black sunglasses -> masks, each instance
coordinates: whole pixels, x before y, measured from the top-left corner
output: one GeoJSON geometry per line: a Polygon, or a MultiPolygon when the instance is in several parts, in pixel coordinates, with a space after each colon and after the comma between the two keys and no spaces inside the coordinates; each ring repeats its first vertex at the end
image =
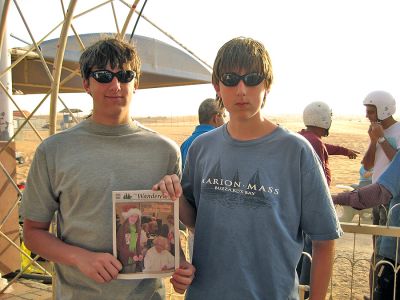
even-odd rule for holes
{"type": "Polygon", "coordinates": [[[97,82],[102,83],[110,83],[113,79],[115,77],[117,78],[119,82],[124,83],[128,83],[132,81],[136,76],[136,72],[132,70],[122,70],[115,73],[108,70],[95,70],[97,71],[90,72],[89,76],[93,77],[97,82]]]}
{"type": "Polygon", "coordinates": [[[239,75],[235,73],[226,73],[221,76],[221,82],[226,86],[232,87],[237,85],[242,79],[246,86],[255,86],[259,84],[265,79],[264,75],[257,73],[250,73],[242,75],[239,75]]]}

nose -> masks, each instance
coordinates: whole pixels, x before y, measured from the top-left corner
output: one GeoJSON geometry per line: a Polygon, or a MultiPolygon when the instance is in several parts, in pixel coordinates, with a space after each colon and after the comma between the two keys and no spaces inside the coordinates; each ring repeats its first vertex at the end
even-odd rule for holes
{"type": "Polygon", "coordinates": [[[115,92],[122,90],[121,89],[121,85],[119,81],[115,76],[110,83],[110,89],[115,92]]]}
{"type": "Polygon", "coordinates": [[[236,87],[236,91],[237,95],[245,95],[246,93],[247,87],[242,79],[241,79],[237,85],[236,87]]]}

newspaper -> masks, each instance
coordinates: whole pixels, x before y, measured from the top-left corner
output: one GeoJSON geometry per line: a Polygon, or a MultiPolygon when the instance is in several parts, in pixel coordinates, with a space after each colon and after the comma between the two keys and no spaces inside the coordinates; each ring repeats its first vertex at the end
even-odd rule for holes
{"type": "Polygon", "coordinates": [[[161,192],[148,190],[128,190],[124,191],[112,191],[113,211],[113,254],[122,263],[123,267],[118,276],[121,279],[130,279],[157,278],[171,276],[175,269],[179,267],[179,213],[178,202],[164,197],[161,192]]]}

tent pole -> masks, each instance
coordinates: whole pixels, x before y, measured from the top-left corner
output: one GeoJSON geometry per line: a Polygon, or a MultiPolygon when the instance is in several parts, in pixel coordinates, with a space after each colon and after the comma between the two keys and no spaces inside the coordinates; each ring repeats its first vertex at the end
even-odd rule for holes
{"type": "Polygon", "coordinates": [[[130,8],[130,10],[124,24],[122,29],[119,35],[119,38],[123,40],[129,23],[131,18],[132,18],[133,13],[134,13],[137,6],[139,2],[139,0],[135,0],[135,1],[130,8]]]}
{"type": "Polygon", "coordinates": [[[51,97],[50,102],[49,131],[49,135],[56,133],[57,109],[57,103],[60,81],[65,48],[67,42],[68,32],[73,16],[73,12],[77,2],[77,0],[71,0],[66,14],[59,41],[58,46],[58,50],[54,62],[53,77],[51,97]]]}
{"type": "MultiPolygon", "coordinates": [[[[8,141],[10,137],[14,135],[13,110],[11,104],[7,96],[7,93],[12,93],[12,81],[11,70],[6,72],[6,76],[2,77],[0,81],[7,91],[0,90],[0,141],[8,141]]],[[[11,55],[8,49],[7,21],[7,16],[9,5],[9,1],[0,0],[1,9],[3,10],[0,22],[0,35],[0,69],[4,69],[8,68],[11,64],[11,55]]]]}
{"type": "Polygon", "coordinates": [[[7,13],[8,15],[9,5],[11,0],[2,0],[1,2],[0,0],[1,10],[0,29],[0,49],[2,49],[3,41],[6,37],[5,38],[6,29],[7,13]]]}

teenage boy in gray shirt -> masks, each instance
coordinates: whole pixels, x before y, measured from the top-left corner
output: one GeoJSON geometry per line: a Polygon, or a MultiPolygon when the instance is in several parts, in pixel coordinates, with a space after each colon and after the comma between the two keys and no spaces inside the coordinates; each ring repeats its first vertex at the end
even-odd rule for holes
{"type": "MultiPolygon", "coordinates": [[[[138,86],[140,73],[140,61],[135,47],[125,42],[114,39],[104,39],[86,49],[81,55],[80,64],[84,89],[93,97],[93,113],[91,117],[72,128],[49,137],[39,145],[32,163],[22,201],[21,212],[24,218],[24,242],[30,250],[55,263],[57,276],[56,291],[56,299],[136,299],[165,299],[165,293],[161,279],[125,280],[116,280],[117,276],[122,267],[121,263],[112,254],[112,190],[137,190],[148,189],[165,174],[175,174],[180,177],[180,158],[178,145],[169,140],[131,120],[129,109],[133,95],[138,86]],[[60,236],[56,237],[49,233],[49,226],[55,212],[58,212],[59,228],[60,236]]],[[[183,258],[171,281],[176,291],[183,293],[194,277],[194,268],[183,258]]]]}

